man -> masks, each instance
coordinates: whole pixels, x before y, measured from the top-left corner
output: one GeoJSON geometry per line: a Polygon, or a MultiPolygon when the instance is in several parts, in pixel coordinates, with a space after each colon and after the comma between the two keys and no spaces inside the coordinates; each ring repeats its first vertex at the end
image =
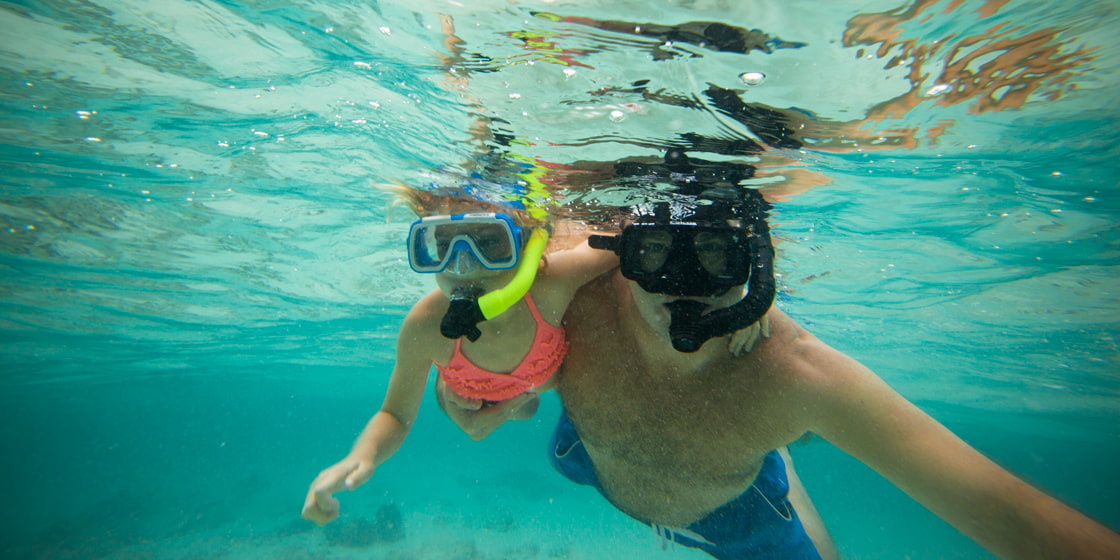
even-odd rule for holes
{"type": "MultiPolygon", "coordinates": [[[[668,539],[724,559],[830,557],[836,555],[812,507],[784,463],[788,456],[775,452],[811,431],[864,462],[939,516],[1002,558],[1120,558],[1120,536],[1023,482],[983,456],[893,390],[867,368],[820,341],[770,305],[773,287],[768,232],[760,196],[749,190],[742,200],[701,201],[692,196],[639,208],[634,220],[617,240],[592,240],[593,245],[618,251],[622,267],[583,286],[564,318],[570,346],[557,386],[565,411],[551,443],[553,465],[569,479],[596,487],[616,508],[654,527],[668,539]],[[725,335],[764,313],[770,333],[740,358],[727,353],[725,335]]],[[[508,408],[465,410],[441,391],[447,413],[469,433],[488,433],[522,403],[510,403],[508,408]]]]}

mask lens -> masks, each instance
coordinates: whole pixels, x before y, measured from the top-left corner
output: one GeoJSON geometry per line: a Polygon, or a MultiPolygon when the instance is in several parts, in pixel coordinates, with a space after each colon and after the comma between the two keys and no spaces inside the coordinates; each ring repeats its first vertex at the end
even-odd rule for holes
{"type": "Polygon", "coordinates": [[[513,238],[508,228],[497,224],[473,224],[465,227],[464,234],[470,236],[483,259],[495,263],[507,263],[514,258],[513,238]]]}
{"type": "Polygon", "coordinates": [[[749,278],[750,248],[745,230],[725,227],[662,225],[632,225],[624,231],[620,257],[624,276],[641,284],[647,291],[666,294],[704,296],[720,293],[733,286],[744,284],[749,278]]]}
{"type": "Polygon", "coordinates": [[[713,277],[722,279],[735,277],[738,271],[737,260],[741,261],[748,248],[742,235],[732,231],[701,231],[696,234],[693,240],[693,246],[699,262],[706,272],[713,277]]]}
{"type": "Polygon", "coordinates": [[[446,268],[456,253],[462,251],[469,252],[485,269],[500,270],[512,268],[518,263],[519,245],[514,228],[506,217],[494,215],[465,215],[425,218],[414,223],[410,231],[409,244],[410,265],[418,272],[441,272],[446,268]]]}
{"type": "Polygon", "coordinates": [[[431,225],[427,225],[420,221],[416,221],[410,230],[409,245],[409,255],[411,267],[420,272],[433,272],[433,267],[440,267],[446,255],[449,245],[440,246],[435,234],[436,228],[431,225]]]}
{"type": "Polygon", "coordinates": [[[660,270],[665,264],[671,252],[673,244],[673,234],[667,230],[648,228],[643,228],[635,237],[633,249],[633,262],[642,274],[653,274],[660,270]]]}
{"type": "Polygon", "coordinates": [[[436,226],[433,233],[435,241],[436,254],[440,260],[449,256],[448,251],[452,249],[461,250],[463,245],[455,246],[455,240],[469,239],[471,243],[468,247],[472,249],[477,249],[479,259],[484,262],[501,263],[508,261],[514,253],[512,238],[505,227],[499,224],[461,223],[453,223],[436,226]]]}

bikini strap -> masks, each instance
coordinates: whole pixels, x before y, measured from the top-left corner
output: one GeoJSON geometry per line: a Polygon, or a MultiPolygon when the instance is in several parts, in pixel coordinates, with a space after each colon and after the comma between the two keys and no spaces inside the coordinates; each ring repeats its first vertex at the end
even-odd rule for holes
{"type": "Polygon", "coordinates": [[[544,321],[547,324],[542,318],[536,305],[533,299],[528,292],[523,298],[527,304],[529,309],[535,320],[539,324],[544,321]]]}

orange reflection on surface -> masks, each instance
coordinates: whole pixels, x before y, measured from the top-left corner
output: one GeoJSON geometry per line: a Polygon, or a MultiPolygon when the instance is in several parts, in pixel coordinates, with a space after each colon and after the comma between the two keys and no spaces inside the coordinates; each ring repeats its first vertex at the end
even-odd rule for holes
{"type": "MultiPolygon", "coordinates": [[[[898,51],[885,65],[889,68],[904,64],[909,66],[908,79],[912,87],[907,93],[879,104],[870,111],[867,118],[873,120],[901,117],[924,101],[935,98],[938,105],[949,106],[975,100],[969,111],[975,113],[1019,108],[1037,93],[1052,101],[1061,95],[1063,85],[1071,78],[1083,74],[1076,69],[1095,59],[1090,55],[1096,48],[1079,47],[1070,50],[1071,41],[1060,38],[1063,29],[1051,27],[1027,33],[1022,26],[1009,28],[1006,22],[994,24],[980,35],[958,38],[954,35],[932,40],[903,39],[906,24],[916,21],[922,13],[937,4],[937,0],[918,0],[904,10],[861,15],[850,19],[843,39],[846,46],[877,45],[876,56],[886,58],[891,52],[898,51]],[[926,65],[942,66],[935,80],[927,81],[931,74],[925,70],[926,65]]],[[[1006,4],[1006,0],[988,0],[977,12],[982,19],[993,16],[1006,4]]],[[[948,13],[961,6],[962,0],[953,0],[942,13],[948,13]]]]}

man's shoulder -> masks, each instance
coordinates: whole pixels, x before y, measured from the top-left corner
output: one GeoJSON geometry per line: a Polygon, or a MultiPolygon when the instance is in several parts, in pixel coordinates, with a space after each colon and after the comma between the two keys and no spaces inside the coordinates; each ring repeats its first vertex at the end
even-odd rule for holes
{"type": "Polygon", "coordinates": [[[607,273],[595,278],[582,286],[577,292],[572,304],[574,307],[578,304],[589,308],[607,303],[615,304],[624,295],[619,288],[619,283],[615,278],[616,273],[607,273]]]}
{"type": "Polygon", "coordinates": [[[819,396],[830,392],[838,382],[842,384],[862,367],[853,359],[828,345],[803,328],[787,315],[779,311],[770,313],[771,336],[752,350],[767,372],[771,373],[775,383],[780,383],[783,390],[804,396],[811,394],[819,396]]]}
{"type": "Polygon", "coordinates": [[[595,340],[616,327],[618,323],[620,305],[625,294],[618,289],[618,283],[612,281],[613,274],[607,274],[589,282],[580,288],[570,303],[564,318],[564,325],[568,329],[569,341],[591,339],[591,343],[597,343],[602,341],[595,340]]]}

